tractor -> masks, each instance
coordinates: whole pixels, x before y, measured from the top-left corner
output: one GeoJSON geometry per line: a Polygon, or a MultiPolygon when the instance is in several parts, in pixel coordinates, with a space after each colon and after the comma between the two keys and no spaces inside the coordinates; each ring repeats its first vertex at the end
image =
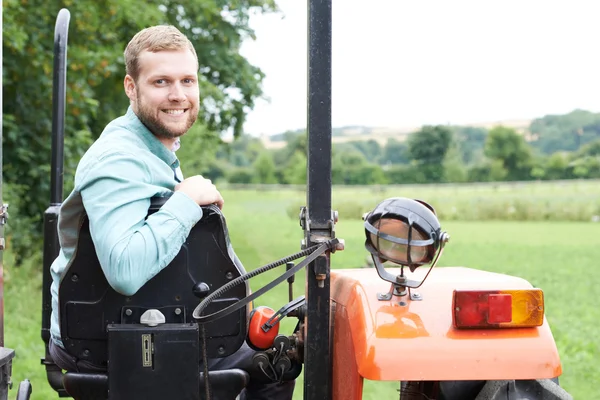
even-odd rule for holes
{"type": "MultiPolygon", "coordinates": [[[[434,268],[451,236],[442,229],[434,208],[425,201],[399,197],[385,199],[364,216],[366,254],[371,256],[374,268],[352,269],[330,268],[336,252],[343,250],[344,241],[335,237],[336,211],[332,211],[331,150],[331,45],[332,0],[308,0],[308,93],[307,204],[300,209],[299,222],[304,235],[299,252],[247,273],[230,242],[224,214],[215,206],[203,206],[203,216],[173,261],[131,297],[119,294],[108,284],[97,259],[87,220],[81,223],[75,259],[59,286],[59,303],[62,340],[71,356],[106,366],[106,373],[63,372],[49,354],[51,300],[50,295],[50,265],[58,254],[57,221],[62,198],[63,157],[67,43],[70,14],[65,8],[58,15],[55,29],[51,198],[44,220],[42,335],[47,350],[42,361],[50,384],[59,397],[90,399],[234,399],[251,380],[278,381],[292,380],[304,372],[304,399],[361,400],[364,380],[397,381],[400,399],[571,399],[557,383],[562,371],[557,348],[544,313],[543,292],[521,278],[460,267],[434,268]],[[306,268],[306,293],[277,308],[253,307],[253,300],[282,282],[290,282],[301,269],[306,268]],[[210,372],[201,361],[233,354],[245,341],[257,351],[246,368],[210,372]],[[251,292],[248,279],[284,264],[287,270],[265,286],[251,292]],[[298,319],[292,333],[278,332],[282,318],[298,319]]],[[[153,198],[148,213],[157,212],[166,197],[153,198]]],[[[27,400],[30,390],[22,390],[17,400],[27,400]]]]}

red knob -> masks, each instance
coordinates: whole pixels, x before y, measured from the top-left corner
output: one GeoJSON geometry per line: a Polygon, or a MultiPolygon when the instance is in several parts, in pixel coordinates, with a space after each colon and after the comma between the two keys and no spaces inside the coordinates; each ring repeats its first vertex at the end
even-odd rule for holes
{"type": "Polygon", "coordinates": [[[249,325],[247,342],[252,347],[258,350],[265,350],[272,347],[275,338],[278,334],[279,330],[279,320],[273,327],[265,327],[265,323],[275,314],[275,311],[269,307],[261,306],[252,310],[249,317],[249,325]]]}

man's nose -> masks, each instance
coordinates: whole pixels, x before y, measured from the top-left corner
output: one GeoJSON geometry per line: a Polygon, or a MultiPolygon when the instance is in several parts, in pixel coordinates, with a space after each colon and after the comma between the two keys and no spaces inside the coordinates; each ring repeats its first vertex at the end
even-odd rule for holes
{"type": "Polygon", "coordinates": [[[169,94],[169,100],[171,101],[180,102],[185,100],[186,98],[185,93],[183,88],[180,84],[176,83],[176,84],[172,85],[169,94]]]}

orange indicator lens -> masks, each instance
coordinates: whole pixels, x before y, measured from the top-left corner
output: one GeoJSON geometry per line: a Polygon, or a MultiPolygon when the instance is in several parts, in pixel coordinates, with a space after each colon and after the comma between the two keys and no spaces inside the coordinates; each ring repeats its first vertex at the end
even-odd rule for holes
{"type": "Polygon", "coordinates": [[[530,289],[528,290],[479,291],[467,290],[455,290],[453,296],[453,324],[455,328],[509,328],[541,326],[543,322],[544,310],[543,292],[539,289],[530,289]]]}

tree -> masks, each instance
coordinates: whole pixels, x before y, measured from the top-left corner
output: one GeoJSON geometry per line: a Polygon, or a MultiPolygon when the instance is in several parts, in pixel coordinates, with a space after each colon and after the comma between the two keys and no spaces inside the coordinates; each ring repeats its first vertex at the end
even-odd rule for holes
{"type": "Polygon", "coordinates": [[[450,182],[454,183],[465,182],[467,179],[467,171],[460,151],[457,143],[452,144],[447,152],[443,162],[443,178],[444,182],[450,182]]]}
{"type": "Polygon", "coordinates": [[[380,144],[375,140],[371,139],[366,141],[353,141],[349,143],[364,155],[366,159],[373,163],[377,163],[381,155],[382,150],[380,144]]]}
{"type": "Polygon", "coordinates": [[[408,145],[405,143],[397,140],[393,138],[389,138],[382,150],[382,155],[380,160],[380,164],[384,165],[389,164],[408,164],[410,161],[410,157],[408,153],[408,145]]]}
{"type": "Polygon", "coordinates": [[[307,178],[307,162],[306,155],[301,152],[294,152],[290,158],[281,170],[281,179],[282,183],[289,184],[306,184],[307,178]]]}
{"type": "Polygon", "coordinates": [[[421,130],[410,135],[408,141],[408,148],[410,156],[417,166],[422,169],[426,177],[429,182],[440,182],[443,178],[443,162],[452,142],[452,133],[450,129],[444,126],[423,126],[421,130]]]}
{"type": "Polygon", "coordinates": [[[544,177],[549,180],[553,180],[562,179],[568,178],[568,161],[566,156],[562,153],[554,153],[547,159],[546,164],[545,173],[544,177]]]}
{"type": "Polygon", "coordinates": [[[497,126],[490,130],[485,145],[484,154],[491,159],[500,161],[507,173],[507,180],[517,180],[530,178],[532,155],[530,147],[526,142],[523,136],[518,134],[514,129],[502,126],[497,126]]]}
{"type": "Polygon", "coordinates": [[[480,160],[483,156],[483,151],[488,131],[484,128],[466,126],[452,126],[453,138],[457,145],[462,157],[462,161],[466,164],[472,164],[480,160]]]}
{"type": "MultiPolygon", "coordinates": [[[[262,72],[238,53],[243,39],[255,37],[248,23],[249,13],[276,11],[274,0],[219,0],[176,1],[146,0],[141,7],[138,0],[80,0],[76,2],[69,0],[4,0],[3,5],[3,117],[4,180],[8,184],[6,192],[14,216],[29,221],[26,231],[41,232],[40,220],[49,198],[49,177],[52,82],[52,54],[55,19],[60,8],[68,7],[72,15],[69,32],[65,165],[65,184],[68,191],[78,158],[110,120],[123,113],[128,102],[123,92],[124,63],[122,53],[130,38],[143,27],[158,24],[173,24],[190,38],[197,51],[200,64],[200,90],[202,94],[201,121],[211,135],[201,136],[202,140],[211,141],[215,135],[230,129],[236,136],[240,136],[246,112],[254,106],[254,100],[261,95],[262,72]]],[[[18,248],[21,235],[15,236],[13,242],[18,248]]]]}
{"type": "Polygon", "coordinates": [[[600,138],[600,114],[578,109],[564,115],[547,115],[541,118],[535,119],[530,125],[529,129],[534,140],[531,145],[545,154],[549,154],[559,151],[575,151],[585,144],[600,138]]]}
{"type": "Polygon", "coordinates": [[[272,184],[277,182],[275,175],[276,168],[271,155],[269,152],[265,151],[257,158],[253,164],[254,175],[252,181],[253,183],[257,183],[272,184]]]}

